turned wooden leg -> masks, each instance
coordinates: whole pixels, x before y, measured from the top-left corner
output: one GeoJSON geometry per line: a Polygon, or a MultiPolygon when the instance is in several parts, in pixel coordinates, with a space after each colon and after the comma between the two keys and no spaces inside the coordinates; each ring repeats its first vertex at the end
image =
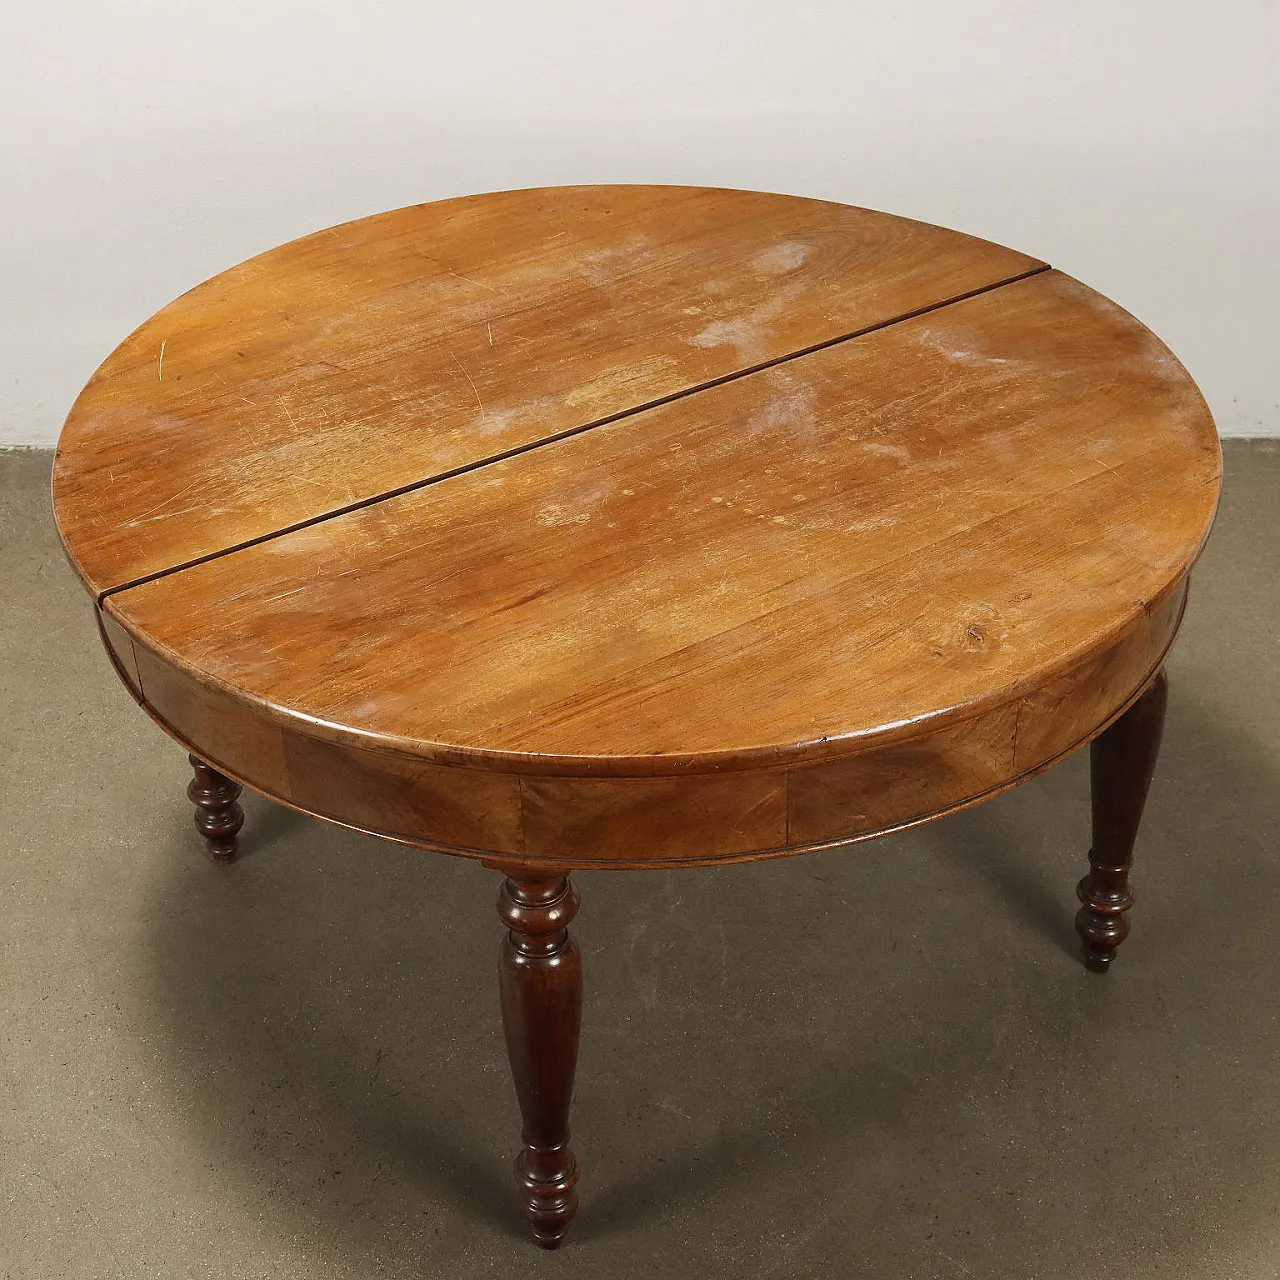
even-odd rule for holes
{"type": "Polygon", "coordinates": [[[229,862],[235,859],[237,851],[236,837],[244,822],[244,813],[238,801],[242,787],[192,754],[188,756],[195,775],[188,788],[188,796],[195,807],[194,824],[205,840],[208,852],[216,861],[229,862]]]}
{"type": "Polygon", "coordinates": [[[511,870],[499,893],[498,912],[509,931],[500,951],[499,980],[504,1031],[523,1122],[523,1148],[515,1160],[515,1182],[521,1205],[538,1245],[553,1249],[561,1243],[579,1204],[576,1189],[580,1169],[568,1143],[568,1118],[577,1059],[581,1018],[581,959],[567,926],[578,910],[579,896],[566,875],[511,870]]]}
{"type": "Polygon", "coordinates": [[[1167,677],[1163,669],[1136,702],[1091,744],[1092,832],[1089,874],[1078,884],[1077,895],[1083,904],[1076,918],[1076,928],[1083,941],[1086,967],[1095,972],[1107,971],[1116,949],[1129,933],[1128,912],[1135,900],[1128,884],[1132,853],[1158,753],[1167,702],[1167,677]]]}

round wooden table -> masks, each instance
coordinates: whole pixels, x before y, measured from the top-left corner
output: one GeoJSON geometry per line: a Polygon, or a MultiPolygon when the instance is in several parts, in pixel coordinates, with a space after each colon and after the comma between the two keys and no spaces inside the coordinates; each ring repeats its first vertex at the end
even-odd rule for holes
{"type": "Polygon", "coordinates": [[[1093,843],[1077,921],[1090,969],[1104,970],[1126,934],[1131,853],[1157,750],[1166,696],[1162,664],[1180,623],[1190,570],[1209,531],[1221,479],[1217,438],[1201,395],[1170,351],[1127,312],[1075,280],[1023,254],[937,227],[833,203],[726,189],[620,186],[503,192],[412,207],[324,230],[247,261],[181,296],[125,339],[78,397],[61,438],[54,474],[55,512],[66,552],[94,598],[100,633],[120,677],[151,716],[193,755],[196,823],[216,859],[235,857],[240,785],[323,819],[401,842],[479,859],[502,874],[501,1008],[524,1125],[516,1185],[539,1244],[558,1245],[577,1206],[578,1165],[566,1141],[581,1010],[580,959],[567,928],[579,905],[569,870],[729,863],[852,843],[944,815],[1008,788],[1092,741],[1093,843]]]}

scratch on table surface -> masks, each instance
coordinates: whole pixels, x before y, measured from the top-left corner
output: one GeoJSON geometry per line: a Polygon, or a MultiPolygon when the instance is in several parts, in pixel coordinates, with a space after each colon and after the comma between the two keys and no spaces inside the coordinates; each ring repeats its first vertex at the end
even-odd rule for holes
{"type": "Polygon", "coordinates": [[[488,341],[490,346],[494,346],[494,342],[491,325],[486,321],[486,327],[488,335],[488,341]]]}
{"type": "Polygon", "coordinates": [[[262,603],[269,603],[302,591],[306,590],[310,584],[304,584],[304,585],[278,594],[268,598],[262,603]]]}
{"type": "Polygon", "coordinates": [[[161,341],[159,352],[158,365],[158,380],[163,382],[163,363],[167,338],[161,341]]]}
{"type": "MultiPolygon", "coordinates": [[[[175,518],[202,510],[208,510],[198,503],[188,507],[171,511],[167,511],[151,516],[145,523],[151,523],[167,519],[175,518]]],[[[140,522],[130,522],[130,526],[140,522]]]]}
{"type": "Polygon", "coordinates": [[[196,487],[200,482],[196,480],[168,498],[128,522],[130,526],[136,525],[177,500],[196,487]]]}
{"type": "Polygon", "coordinates": [[[447,272],[459,279],[486,289],[492,292],[505,292],[497,288],[461,274],[446,267],[447,272]]]}
{"type": "Polygon", "coordinates": [[[433,262],[448,274],[456,278],[484,289],[508,297],[512,297],[508,291],[497,286],[490,285],[457,272],[435,258],[423,255],[433,262]]]}
{"type": "MultiPolygon", "coordinates": [[[[299,483],[301,481],[328,493],[333,491],[329,487],[307,477],[298,476],[292,467],[284,467],[280,474],[289,487],[295,501],[301,506],[305,505],[299,483]]],[[[247,423],[244,423],[244,431],[251,441],[258,456],[261,456],[268,452],[263,442],[247,423]]],[[[296,425],[282,396],[278,400],[291,424],[296,425]]]]}
{"type": "Polygon", "coordinates": [[[477,402],[480,411],[482,422],[485,417],[485,408],[475,383],[459,359],[451,351],[450,356],[470,385],[477,402]]]}

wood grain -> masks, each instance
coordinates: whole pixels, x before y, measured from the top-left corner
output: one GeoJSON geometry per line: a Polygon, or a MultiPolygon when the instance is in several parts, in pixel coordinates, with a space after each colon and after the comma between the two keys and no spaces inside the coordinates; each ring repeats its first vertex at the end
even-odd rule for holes
{"type": "Polygon", "coordinates": [[[105,608],[158,657],[284,724],[362,746],[383,745],[444,763],[536,773],[680,774],[836,757],[881,740],[912,738],[1011,701],[1125,637],[1183,578],[1207,534],[1219,485],[1217,441],[1201,398],[1168,351],[1128,315],[1068,277],[1050,272],[686,399],[108,597],[105,608]]]}
{"type": "Polygon", "coordinates": [[[298,512],[294,482],[313,473],[344,484],[356,465],[375,489],[409,456],[417,478],[449,460],[484,458],[491,426],[459,400],[419,413],[431,461],[396,434],[407,420],[381,397],[380,334],[426,384],[495,314],[556,346],[486,365],[479,398],[542,386],[548,360],[582,414],[539,421],[532,448],[213,558],[105,596],[101,629],[123,678],[157,719],[217,770],[304,810],[397,840],[530,866],[668,865],[774,855],[867,836],[960,807],[1032,773],[1099,733],[1148,681],[1176,635],[1188,572],[1209,530],[1219,483],[1217,440],[1199,392],[1166,348],[1126,312],[1062,273],[1042,271],[948,302],[947,291],[1036,265],[980,243],[856,209],[736,192],[580,189],[489,197],[394,213],[286,246],[195,291],[162,317],[204,379],[170,360],[164,393],[191,413],[193,491],[140,534],[129,511],[141,485],[168,484],[149,420],[84,412],[86,404],[128,403],[156,328],[127,342],[71,417],[56,503],[73,551],[97,556],[115,536],[165,567],[215,529],[230,508],[218,478],[236,450],[261,528],[283,530],[298,512]],[[363,354],[344,370],[316,373],[315,406],[355,393],[397,448],[325,453],[350,436],[294,434],[294,421],[236,416],[212,371],[228,364],[228,333],[256,333],[250,367],[290,398],[296,364],[333,339],[363,354]],[[670,355],[673,334],[690,380],[690,353],[727,381],[646,409],[660,382],[597,377],[608,361],[670,355]],[[799,355],[795,345],[920,307],[933,309],[799,355]],[[626,415],[551,441],[537,433],[614,412],[626,415]],[[458,252],[424,269],[424,238],[458,252]],[[100,499],[91,518],[70,477],[100,499]],[[774,351],[790,359],[744,373],[774,351]],[[276,447],[301,450],[292,470],[276,447]]]}
{"type": "Polygon", "coordinates": [[[241,701],[194,678],[139,644],[135,646],[140,695],[147,709],[188,748],[199,747],[201,756],[211,764],[257,790],[288,799],[292,794],[285,763],[285,735],[280,725],[248,712],[241,701]]]}
{"type": "Polygon", "coordinates": [[[958,233],[848,206],[751,192],[663,187],[581,187],[498,193],[403,209],[319,232],[241,264],[185,294],[140,327],[104,362],[70,411],[53,476],[57,519],[69,556],[94,594],[451,470],[1033,269],[1036,259],[958,233]]]}
{"type": "Polygon", "coordinates": [[[304,729],[271,722],[240,702],[143,652],[144,707],[187,747],[198,742],[208,761],[258,791],[308,813],[385,838],[485,860],[495,855],[529,866],[612,867],[681,866],[779,856],[868,838],[965,807],[1037,772],[1087,742],[1119,714],[1162,662],[1180,623],[1186,584],[1182,584],[1122,640],[1016,701],[905,740],[890,735],[847,756],[812,763],[664,777],[534,776],[442,765],[393,749],[361,747],[317,738],[304,729]]]}
{"type": "Polygon", "coordinates": [[[120,678],[134,698],[141,701],[141,683],[132,639],[116,620],[101,609],[94,609],[101,639],[120,678]]]}

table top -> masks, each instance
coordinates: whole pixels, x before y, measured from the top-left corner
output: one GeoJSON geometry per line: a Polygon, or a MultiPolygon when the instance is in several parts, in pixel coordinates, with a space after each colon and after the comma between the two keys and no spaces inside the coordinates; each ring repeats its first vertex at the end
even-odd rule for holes
{"type": "Polygon", "coordinates": [[[320,232],[251,260],[186,293],[135,331],[103,364],[72,409],[55,461],[55,510],[64,546],[109,619],[166,663],[264,717],[317,736],[473,769],[535,774],[649,776],[790,767],[932,732],[1010,703],[1119,644],[1179,589],[1210,528],[1220,480],[1216,433],[1196,386],[1165,346],[1121,307],[1033,258],[955,232],[818,200],[702,188],[589,187],[499,193],[404,209],[320,232]]]}

